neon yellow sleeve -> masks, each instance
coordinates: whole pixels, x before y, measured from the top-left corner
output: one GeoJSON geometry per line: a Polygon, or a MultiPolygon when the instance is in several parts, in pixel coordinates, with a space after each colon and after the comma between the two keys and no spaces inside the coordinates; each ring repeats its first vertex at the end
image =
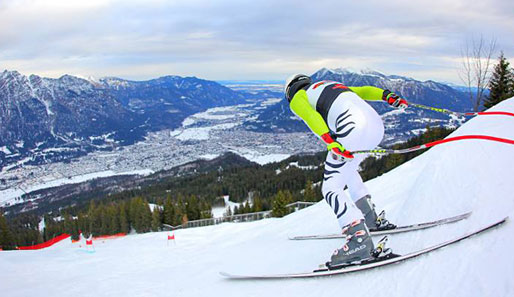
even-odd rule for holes
{"type": "Polygon", "coordinates": [[[307,125],[316,135],[320,136],[324,134],[329,132],[329,129],[322,117],[317,111],[313,109],[308,100],[307,94],[305,90],[300,90],[294,96],[290,103],[290,107],[292,111],[304,121],[307,125]]]}
{"type": "Polygon", "coordinates": [[[364,86],[360,87],[349,87],[350,89],[360,97],[365,100],[372,101],[378,101],[382,100],[382,97],[384,90],[376,87],[370,86],[364,86]]]}

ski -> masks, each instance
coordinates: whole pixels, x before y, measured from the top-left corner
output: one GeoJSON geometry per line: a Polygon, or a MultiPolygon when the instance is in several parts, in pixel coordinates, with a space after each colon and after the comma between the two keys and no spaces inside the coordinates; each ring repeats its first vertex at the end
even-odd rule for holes
{"type": "MultiPolygon", "coordinates": [[[[425,229],[442,225],[456,222],[468,218],[473,212],[468,212],[463,214],[455,216],[433,221],[415,224],[400,226],[393,229],[386,230],[370,231],[370,235],[373,236],[387,235],[418,230],[425,229]]],[[[307,240],[330,239],[336,239],[345,237],[341,234],[326,234],[324,235],[310,235],[289,237],[290,240],[307,240]]]]}
{"type": "Polygon", "coordinates": [[[431,252],[458,242],[462,240],[491,229],[505,223],[508,217],[490,224],[475,231],[435,245],[422,249],[403,255],[392,254],[379,258],[374,259],[363,264],[348,265],[340,267],[333,267],[327,268],[326,265],[319,269],[309,272],[286,274],[266,274],[244,275],[232,274],[224,272],[220,272],[221,275],[229,279],[240,280],[275,279],[298,278],[302,278],[319,277],[337,275],[360,271],[367,270],[383,266],[408,260],[431,252]]]}

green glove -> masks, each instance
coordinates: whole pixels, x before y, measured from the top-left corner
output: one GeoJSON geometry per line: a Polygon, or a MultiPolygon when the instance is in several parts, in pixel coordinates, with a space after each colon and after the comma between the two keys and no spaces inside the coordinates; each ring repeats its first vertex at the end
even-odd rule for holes
{"type": "Polygon", "coordinates": [[[342,157],[346,160],[349,161],[353,159],[355,157],[338,142],[333,139],[329,133],[326,133],[321,136],[327,145],[327,149],[337,155],[342,157]]]}

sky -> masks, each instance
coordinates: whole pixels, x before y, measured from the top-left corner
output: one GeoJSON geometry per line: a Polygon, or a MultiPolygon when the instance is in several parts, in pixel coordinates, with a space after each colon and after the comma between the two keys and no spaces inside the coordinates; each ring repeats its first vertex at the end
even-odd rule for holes
{"type": "Polygon", "coordinates": [[[403,75],[422,80],[444,81],[462,84],[459,75],[463,48],[482,36],[486,42],[495,39],[497,43],[495,61],[501,49],[514,65],[514,1],[500,0],[467,1],[461,0],[388,0],[335,1],[215,0],[147,0],[143,1],[121,0],[0,0],[0,69],[15,70],[27,75],[32,74],[49,77],[59,77],[65,74],[100,77],[113,76],[129,79],[142,80],[167,75],[195,76],[212,80],[281,80],[293,73],[311,74],[323,67],[330,68],[374,69],[389,74],[403,75]]]}

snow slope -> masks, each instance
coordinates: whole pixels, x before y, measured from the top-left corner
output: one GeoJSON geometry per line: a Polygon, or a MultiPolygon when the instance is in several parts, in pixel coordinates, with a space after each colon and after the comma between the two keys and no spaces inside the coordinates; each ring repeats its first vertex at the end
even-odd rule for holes
{"type": "MultiPolygon", "coordinates": [[[[219,276],[218,271],[239,273],[262,272],[284,273],[310,270],[328,259],[333,250],[342,243],[338,240],[314,241],[288,241],[288,235],[338,232],[337,223],[329,207],[323,201],[313,206],[280,219],[270,219],[249,223],[230,223],[214,226],[176,231],[176,244],[167,245],[165,232],[129,236],[96,244],[96,254],[83,253],[66,241],[45,250],[21,252],[0,252],[0,266],[3,273],[0,279],[0,288],[9,296],[276,296],[514,296],[514,256],[512,249],[514,242],[514,224],[510,221],[502,227],[410,261],[365,272],[327,278],[274,281],[229,281],[219,276]]],[[[473,210],[473,215],[465,221],[432,229],[390,236],[389,246],[399,253],[417,249],[475,229],[491,221],[508,215],[514,220],[514,146],[477,140],[468,140],[438,146],[390,172],[367,183],[378,207],[387,209],[391,220],[400,224],[434,219],[473,210]]],[[[451,135],[482,134],[514,139],[514,119],[502,116],[481,116],[471,120],[451,135]]],[[[494,109],[514,112],[514,98],[499,105],[494,109]]]]}

